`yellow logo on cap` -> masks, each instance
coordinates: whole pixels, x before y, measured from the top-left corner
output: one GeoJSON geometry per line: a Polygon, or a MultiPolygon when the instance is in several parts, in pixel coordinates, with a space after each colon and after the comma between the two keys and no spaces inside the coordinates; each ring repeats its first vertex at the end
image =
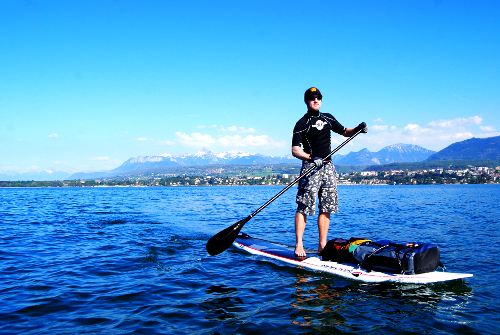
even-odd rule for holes
{"type": "Polygon", "coordinates": [[[315,88],[311,88],[311,92],[314,92],[318,89],[315,88]]]}

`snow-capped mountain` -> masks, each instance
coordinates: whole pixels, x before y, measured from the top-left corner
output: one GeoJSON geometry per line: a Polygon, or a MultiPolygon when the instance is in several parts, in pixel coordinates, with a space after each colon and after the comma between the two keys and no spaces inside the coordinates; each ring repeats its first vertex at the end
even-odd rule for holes
{"type": "MultiPolygon", "coordinates": [[[[202,150],[194,154],[186,154],[175,156],[168,154],[161,154],[153,156],[141,156],[129,159],[116,169],[109,171],[111,173],[124,172],[141,169],[175,166],[197,165],[220,164],[271,164],[288,163],[297,164],[301,162],[291,155],[285,156],[267,156],[260,154],[251,154],[244,152],[235,150],[226,152],[216,153],[207,148],[203,148],[202,150]]],[[[367,149],[363,149],[358,152],[352,152],[347,155],[337,154],[332,157],[334,164],[351,165],[377,165],[398,162],[412,162],[423,161],[434,152],[415,145],[401,144],[396,144],[384,148],[377,152],[371,152],[367,149]]]]}
{"type": "Polygon", "coordinates": [[[435,152],[416,145],[404,144],[401,143],[392,145],[386,147],[377,152],[377,155],[380,161],[380,164],[386,164],[396,162],[417,162],[422,161],[426,159],[435,152]]]}
{"type": "Polygon", "coordinates": [[[131,170],[162,167],[172,166],[195,165],[222,164],[267,164],[290,163],[297,163],[297,159],[292,157],[291,155],[278,157],[276,156],[265,156],[261,154],[251,154],[235,150],[221,153],[216,153],[204,147],[202,150],[194,154],[185,154],[177,156],[173,156],[169,154],[161,154],[153,156],[141,156],[129,159],[120,166],[109,172],[126,172],[131,170]]]}
{"type": "MultiPolygon", "coordinates": [[[[194,154],[185,154],[176,156],[166,153],[150,156],[142,156],[131,158],[115,169],[109,171],[90,173],[77,173],[71,176],[72,179],[80,179],[96,178],[114,176],[131,172],[131,171],[166,167],[181,166],[206,165],[215,164],[219,165],[250,164],[278,164],[282,163],[295,164],[300,164],[300,161],[291,155],[285,156],[268,156],[260,154],[250,154],[245,152],[233,150],[226,152],[216,153],[207,148],[203,148],[202,150],[194,154]]],[[[358,152],[352,152],[347,155],[339,154],[335,154],[332,158],[333,164],[348,165],[377,165],[396,162],[410,162],[423,161],[434,152],[415,145],[397,144],[383,148],[378,152],[371,152],[367,149],[363,149],[358,152]]]]}
{"type": "MultiPolygon", "coordinates": [[[[250,154],[245,152],[233,150],[226,152],[216,153],[207,148],[203,148],[202,150],[194,154],[185,154],[176,156],[166,153],[150,156],[142,156],[131,158],[115,169],[108,171],[89,173],[76,173],[69,178],[74,179],[83,179],[102,178],[126,174],[138,170],[154,169],[166,167],[202,165],[208,165],[213,164],[219,165],[270,164],[278,164],[282,163],[295,164],[300,164],[300,161],[291,155],[283,156],[268,156],[260,154],[250,154]]],[[[358,152],[352,152],[347,155],[339,154],[335,154],[332,158],[333,164],[346,165],[375,165],[386,164],[396,162],[412,162],[423,161],[434,152],[415,145],[401,144],[396,144],[384,148],[377,152],[371,152],[367,149],[363,149],[358,152]]]]}

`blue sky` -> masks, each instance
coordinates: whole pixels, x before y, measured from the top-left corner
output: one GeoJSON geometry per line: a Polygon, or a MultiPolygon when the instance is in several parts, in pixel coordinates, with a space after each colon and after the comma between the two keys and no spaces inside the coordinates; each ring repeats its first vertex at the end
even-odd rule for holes
{"type": "MultiPolygon", "coordinates": [[[[496,1],[245,1],[2,1],[0,5],[0,114],[0,172],[14,171],[19,173],[44,169],[74,172],[113,169],[132,157],[169,153],[174,155],[199,152],[204,146],[218,152],[233,150],[276,155],[289,155],[293,126],[306,111],[302,96],[308,87],[317,86],[323,94],[322,112],[331,113],[345,126],[353,127],[365,120],[371,131],[355,139],[343,150],[345,154],[365,148],[375,152],[388,145],[399,143],[415,144],[431,150],[440,150],[452,143],[474,137],[500,136],[500,2],[496,1]]],[[[344,138],[333,134],[332,145],[340,143],[344,138]]]]}

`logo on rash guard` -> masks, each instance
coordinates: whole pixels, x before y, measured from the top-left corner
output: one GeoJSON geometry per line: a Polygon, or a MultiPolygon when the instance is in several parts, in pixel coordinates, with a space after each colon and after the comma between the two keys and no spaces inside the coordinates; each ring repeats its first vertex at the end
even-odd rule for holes
{"type": "Polygon", "coordinates": [[[315,124],[311,126],[317,128],[318,130],[322,130],[326,124],[327,123],[321,120],[317,120],[315,124]]]}

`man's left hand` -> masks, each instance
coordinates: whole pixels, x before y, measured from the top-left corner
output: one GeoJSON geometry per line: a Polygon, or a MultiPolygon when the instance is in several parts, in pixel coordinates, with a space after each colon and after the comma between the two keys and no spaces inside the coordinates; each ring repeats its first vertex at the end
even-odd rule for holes
{"type": "Polygon", "coordinates": [[[361,130],[362,133],[367,133],[368,131],[368,127],[366,123],[364,122],[360,123],[355,129],[356,133],[357,132],[361,130]]]}
{"type": "Polygon", "coordinates": [[[319,169],[323,166],[323,159],[319,157],[315,157],[313,160],[313,162],[316,166],[318,170],[319,169]]]}

